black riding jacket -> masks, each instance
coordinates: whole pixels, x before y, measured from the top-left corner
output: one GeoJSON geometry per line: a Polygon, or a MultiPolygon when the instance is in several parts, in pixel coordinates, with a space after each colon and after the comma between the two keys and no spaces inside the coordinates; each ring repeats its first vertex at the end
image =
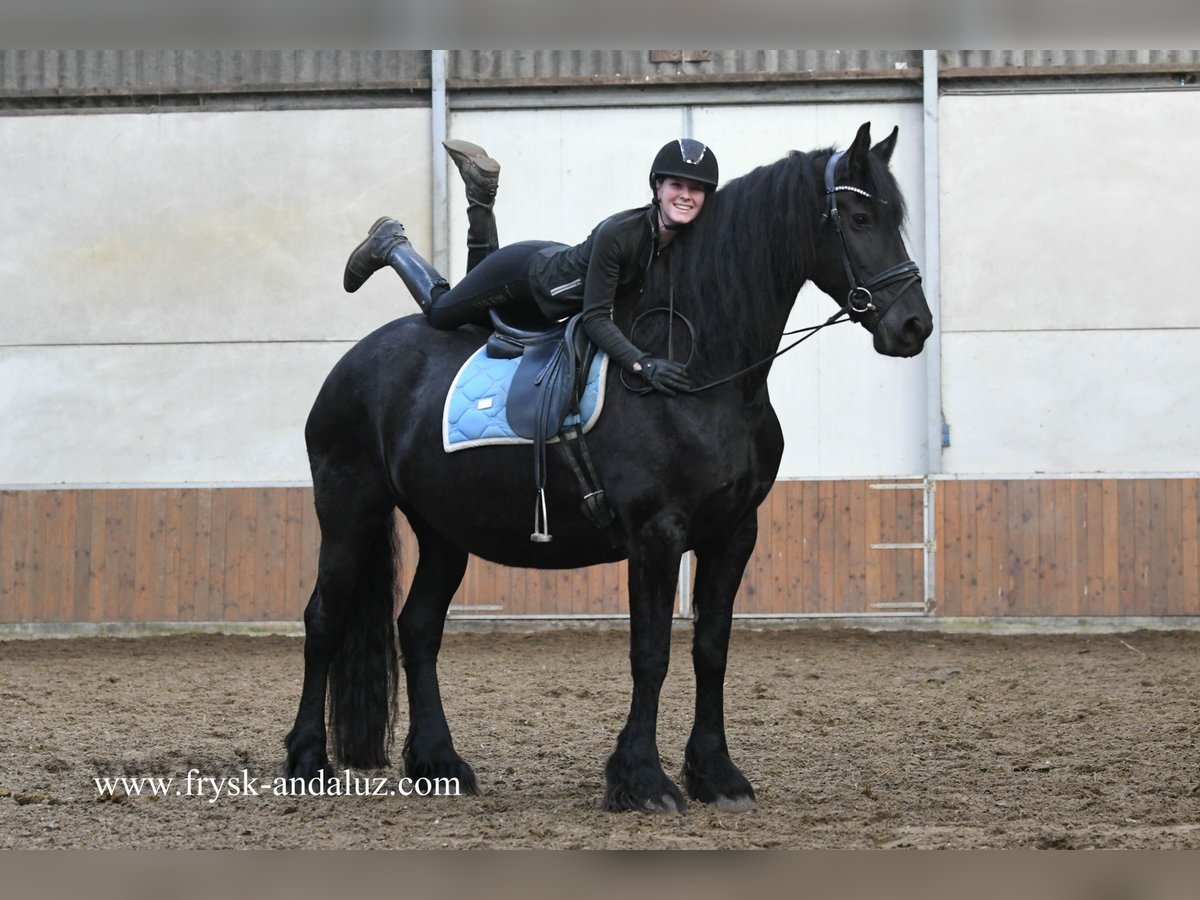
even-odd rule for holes
{"type": "Polygon", "coordinates": [[[656,208],[649,206],[620,212],[602,221],[582,244],[547,248],[536,256],[530,268],[530,281],[536,303],[547,317],[555,321],[583,310],[581,322],[589,338],[625,370],[631,371],[632,364],[647,355],[624,336],[612,320],[615,298],[629,293],[639,286],[658,252],[656,208]]]}

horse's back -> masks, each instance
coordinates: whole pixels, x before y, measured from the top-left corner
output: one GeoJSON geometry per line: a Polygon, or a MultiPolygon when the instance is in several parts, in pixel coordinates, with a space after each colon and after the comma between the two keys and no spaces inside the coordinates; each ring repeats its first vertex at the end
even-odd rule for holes
{"type": "Polygon", "coordinates": [[[378,436],[387,421],[401,415],[417,423],[422,409],[442,406],[434,395],[445,388],[461,364],[486,338],[479,329],[436,330],[429,326],[422,315],[413,315],[388,322],[354,344],[332,368],[318,393],[307,419],[305,434],[310,457],[324,449],[366,441],[378,445],[378,436]]]}

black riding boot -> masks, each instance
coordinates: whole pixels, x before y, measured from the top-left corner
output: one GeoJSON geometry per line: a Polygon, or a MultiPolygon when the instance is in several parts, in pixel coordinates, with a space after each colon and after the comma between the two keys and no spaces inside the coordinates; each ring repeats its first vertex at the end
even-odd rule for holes
{"type": "Polygon", "coordinates": [[[480,146],[464,140],[450,139],[442,142],[444,147],[459,170],[465,185],[468,204],[467,271],[473,269],[476,265],[499,247],[498,234],[493,209],[498,183],[500,165],[480,146]]]}
{"type": "Polygon", "coordinates": [[[492,207],[471,203],[467,208],[468,227],[467,244],[468,250],[467,271],[471,270],[490,254],[499,248],[497,228],[492,207]]]}
{"type": "Polygon", "coordinates": [[[375,221],[369,232],[367,238],[357,246],[348,259],[344,273],[344,289],[353,293],[379,268],[389,264],[398,274],[423,311],[427,311],[434,296],[448,289],[448,283],[429,262],[416,253],[406,235],[402,224],[388,216],[375,221]]]}

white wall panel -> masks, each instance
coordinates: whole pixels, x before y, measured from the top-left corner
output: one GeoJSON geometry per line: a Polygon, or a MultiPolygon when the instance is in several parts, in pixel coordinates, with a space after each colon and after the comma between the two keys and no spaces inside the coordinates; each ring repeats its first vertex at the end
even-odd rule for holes
{"type": "MultiPolygon", "coordinates": [[[[578,242],[607,214],[648,202],[647,174],[653,155],[663,143],[683,133],[685,117],[683,108],[629,109],[543,110],[457,112],[451,116],[450,135],[481,143],[503,166],[495,210],[502,243],[535,238],[578,242]]],[[[813,339],[774,365],[771,390],[788,438],[781,477],[910,474],[924,469],[924,362],[877,357],[865,331],[846,326],[813,339]]],[[[922,139],[920,106],[874,103],[694,108],[692,135],[712,145],[720,163],[723,181],[781,157],[790,150],[849,145],[862,121],[872,121],[876,141],[898,124],[902,133],[892,165],[911,204],[910,249],[920,263],[923,220],[920,204],[922,139]]],[[[451,273],[458,278],[465,269],[466,215],[457,173],[451,168],[451,273]]],[[[807,287],[792,317],[791,328],[820,322],[836,309],[831,299],[807,287]]]]}
{"type": "Polygon", "coordinates": [[[1200,141],[1200,95],[1182,92],[945,96],[941,102],[941,206],[944,411],[953,439],[943,458],[946,471],[961,473],[1190,472],[1200,470],[1200,380],[1195,363],[1200,351],[1200,307],[1190,299],[1190,268],[1200,216],[1193,198],[1200,194],[1200,172],[1187,149],[1200,141]]]}
{"type": "MultiPolygon", "coordinates": [[[[786,443],[779,477],[865,477],[921,474],[925,470],[924,415],[925,359],[897,359],[881,356],[873,350],[871,335],[856,324],[841,324],[822,332],[775,362],[769,382],[773,403],[782,424],[786,443]]],[[[790,328],[821,323],[836,309],[834,302],[821,292],[804,290],[792,314],[790,328]]]]}
{"type": "MultiPolygon", "coordinates": [[[[925,471],[925,359],[899,360],[880,356],[873,351],[870,335],[858,326],[840,325],[813,338],[774,363],[770,381],[773,402],[783,425],[786,442],[780,477],[841,477],[918,474],[925,471]]],[[[909,103],[847,103],[806,105],[698,108],[693,117],[695,135],[714,144],[725,176],[731,177],[784,156],[791,148],[807,151],[828,146],[848,148],[862,122],[871,122],[873,141],[883,139],[897,124],[901,130],[891,165],[910,207],[906,238],[912,258],[923,264],[922,157],[923,153],[922,107],[909,103]]],[[[802,291],[789,320],[789,330],[819,323],[837,309],[834,301],[809,284],[802,291]]]]}
{"type": "Polygon", "coordinates": [[[1200,332],[1192,330],[988,333],[946,334],[943,343],[944,398],[947,418],[952,430],[952,444],[945,452],[946,471],[962,473],[1200,472],[1200,366],[1200,332]]]}
{"type": "Polygon", "coordinates": [[[1085,93],[943,97],[940,104],[943,330],[948,331],[1105,328],[1200,327],[1200,306],[1193,297],[1195,247],[1200,228],[1200,167],[1195,164],[1195,147],[1200,145],[1200,91],[1085,93]]]}
{"type": "MultiPolygon", "coordinates": [[[[8,438],[0,449],[0,483],[132,483],[304,481],[303,421],[322,378],[351,341],[415,306],[392,273],[382,272],[351,298],[341,291],[340,276],[346,255],[380,214],[401,218],[420,250],[431,248],[429,185],[429,159],[427,110],[391,110],[24,117],[0,118],[0,134],[14,161],[0,173],[0,187],[11,201],[0,210],[0,289],[3,293],[0,407],[8,438]]],[[[461,112],[452,115],[450,134],[483,143],[504,166],[497,207],[502,242],[539,237],[579,242],[604,215],[648,201],[647,167],[658,146],[685,130],[683,108],[461,112]]],[[[877,357],[864,331],[844,325],[813,340],[775,365],[771,388],[788,436],[783,477],[919,473],[923,464],[923,363],[877,357]]],[[[919,236],[920,111],[911,104],[694,108],[694,134],[713,144],[727,179],[798,148],[848,144],[861,121],[872,119],[880,138],[897,122],[903,131],[894,166],[915,209],[912,234],[919,236]]],[[[452,278],[465,267],[465,204],[451,166],[452,278]]],[[[831,299],[805,291],[793,316],[793,327],[822,320],[835,308],[831,299]]]]}
{"type": "Polygon", "coordinates": [[[420,109],[0,117],[0,143],[6,156],[0,170],[0,331],[6,344],[351,339],[416,308],[396,279],[374,279],[352,298],[343,293],[340,281],[345,258],[378,215],[400,215],[415,239],[428,245],[431,233],[429,111],[420,109]]]}
{"type": "MultiPolygon", "coordinates": [[[[647,171],[659,147],[682,133],[683,115],[679,108],[645,109],[559,109],[459,112],[450,115],[449,136],[474,141],[500,162],[502,168],[495,209],[501,245],[523,240],[554,240],[572,244],[582,242],[599,222],[614,212],[647,204],[651,198],[647,171]]],[[[451,282],[461,277],[466,267],[466,206],[461,179],[453,164],[449,163],[451,282]]]]}
{"type": "Polygon", "coordinates": [[[324,377],[350,344],[324,343],[212,344],[0,348],[0,420],[5,424],[0,446],[0,484],[241,482],[306,481],[309,477],[303,434],[304,421],[324,377]]]}

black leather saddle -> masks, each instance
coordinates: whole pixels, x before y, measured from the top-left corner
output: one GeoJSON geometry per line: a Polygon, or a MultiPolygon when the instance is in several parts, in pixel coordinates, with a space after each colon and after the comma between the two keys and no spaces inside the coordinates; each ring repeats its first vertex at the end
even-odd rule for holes
{"type": "Polygon", "coordinates": [[[507,398],[507,415],[513,431],[521,437],[536,440],[550,440],[558,434],[576,399],[582,395],[583,383],[594,353],[594,347],[578,325],[578,317],[537,327],[536,323],[523,322],[518,324],[505,322],[494,309],[490,311],[495,330],[487,342],[487,355],[496,358],[520,358],[507,398]]]}
{"type": "MultiPolygon", "coordinates": [[[[509,425],[517,435],[534,442],[534,480],[536,489],[533,542],[550,542],[545,496],[546,468],[546,444],[563,434],[563,422],[569,414],[578,412],[579,404],[596,349],[580,325],[579,314],[561,322],[526,320],[506,321],[495,308],[489,310],[494,329],[486,344],[486,355],[495,358],[521,358],[508,391],[506,408],[509,425]]],[[[590,478],[586,477],[567,448],[566,454],[584,490],[583,512],[600,528],[610,524],[613,517],[582,442],[579,428],[575,428],[570,436],[578,441],[590,478]]]]}

